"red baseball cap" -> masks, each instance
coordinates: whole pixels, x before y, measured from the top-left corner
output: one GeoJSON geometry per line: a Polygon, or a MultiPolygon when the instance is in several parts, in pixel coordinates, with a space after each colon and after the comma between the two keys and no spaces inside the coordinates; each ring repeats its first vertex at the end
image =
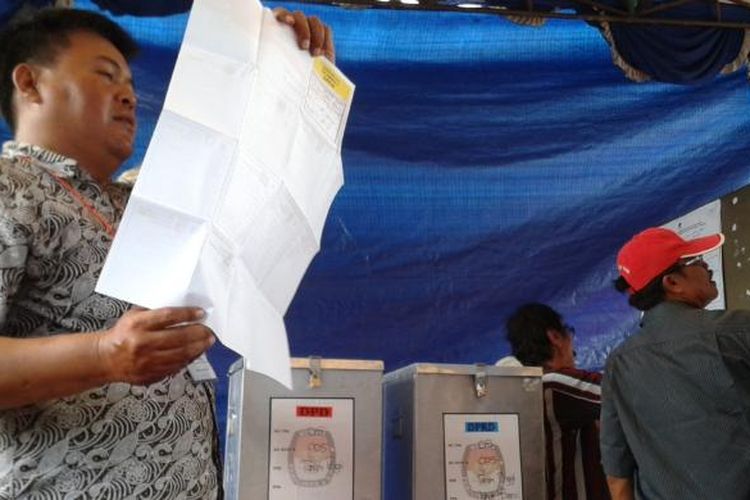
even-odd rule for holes
{"type": "Polygon", "coordinates": [[[640,291],[655,278],[675,264],[681,259],[702,255],[720,247],[725,241],[724,235],[720,233],[691,240],[685,240],[672,230],[661,228],[649,228],[636,235],[622,247],[617,256],[617,267],[620,274],[630,286],[634,293],[640,291]]]}

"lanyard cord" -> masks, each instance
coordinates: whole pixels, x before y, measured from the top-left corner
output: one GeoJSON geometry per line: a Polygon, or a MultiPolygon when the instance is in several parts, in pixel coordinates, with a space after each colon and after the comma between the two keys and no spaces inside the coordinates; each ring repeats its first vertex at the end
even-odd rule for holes
{"type": "Polygon", "coordinates": [[[106,219],[91,203],[91,202],[68,182],[54,173],[49,172],[52,177],[79,202],[82,207],[100,224],[108,235],[113,239],[115,235],[115,230],[112,224],[106,220],[106,219]]]}
{"type": "MultiPolygon", "coordinates": [[[[115,235],[115,229],[111,223],[93,206],[91,202],[68,182],[48,169],[45,170],[55,179],[58,184],[71,194],[76,201],[86,210],[91,217],[98,222],[109,236],[114,239],[115,235]]],[[[31,157],[24,155],[20,158],[22,164],[26,166],[31,165],[32,161],[31,157]]]]}

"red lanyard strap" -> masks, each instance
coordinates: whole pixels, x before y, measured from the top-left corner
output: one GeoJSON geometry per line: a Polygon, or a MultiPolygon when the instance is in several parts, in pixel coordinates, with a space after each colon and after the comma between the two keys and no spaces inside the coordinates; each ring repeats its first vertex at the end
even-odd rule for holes
{"type": "Polygon", "coordinates": [[[94,207],[92,203],[68,182],[54,173],[50,172],[53,178],[78,201],[81,205],[103,228],[108,235],[113,239],[115,235],[115,230],[112,224],[108,222],[106,218],[94,207]]]}

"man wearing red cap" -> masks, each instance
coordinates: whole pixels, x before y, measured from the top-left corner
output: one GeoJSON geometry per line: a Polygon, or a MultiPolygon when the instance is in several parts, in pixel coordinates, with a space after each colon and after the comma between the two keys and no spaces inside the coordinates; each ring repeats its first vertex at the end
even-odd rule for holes
{"type": "Polygon", "coordinates": [[[602,386],[601,439],[602,461],[613,498],[716,499],[750,499],[750,317],[749,311],[707,311],[703,309],[719,294],[711,272],[702,259],[703,255],[720,247],[724,241],[723,235],[718,234],[687,241],[668,229],[651,228],[633,237],[619,252],[617,262],[620,277],[616,282],[617,289],[628,292],[630,304],[644,312],[641,329],[615,350],[608,359],[602,386]]]}

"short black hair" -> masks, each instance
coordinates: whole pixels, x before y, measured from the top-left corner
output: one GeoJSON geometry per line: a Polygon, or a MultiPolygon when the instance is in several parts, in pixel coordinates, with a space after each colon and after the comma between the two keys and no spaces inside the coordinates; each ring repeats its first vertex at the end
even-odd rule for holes
{"type": "MultiPolygon", "coordinates": [[[[628,301],[631,306],[641,311],[647,311],[666,300],[666,292],[663,286],[663,279],[666,275],[681,271],[682,267],[680,263],[676,263],[650,281],[644,288],[637,292],[630,295],[628,301]]],[[[622,293],[629,293],[630,286],[624,278],[621,276],[614,280],[614,285],[617,290],[622,293]]]]}
{"type": "Polygon", "coordinates": [[[547,330],[555,330],[566,334],[566,330],[563,324],[561,315],[556,311],[547,305],[539,303],[529,303],[521,306],[510,316],[506,323],[507,337],[512,349],[512,354],[523,364],[529,366],[542,366],[553,357],[554,351],[547,335],[547,330]]]}
{"type": "Polygon", "coordinates": [[[88,32],[102,37],[114,45],[128,62],[138,53],[138,45],[132,37],[117,24],[106,17],[90,11],[65,8],[25,9],[0,32],[0,113],[15,133],[16,118],[12,103],[14,89],[12,74],[15,67],[22,63],[31,62],[39,64],[53,64],[60,48],[69,45],[69,35],[79,32],[88,32]]]}

